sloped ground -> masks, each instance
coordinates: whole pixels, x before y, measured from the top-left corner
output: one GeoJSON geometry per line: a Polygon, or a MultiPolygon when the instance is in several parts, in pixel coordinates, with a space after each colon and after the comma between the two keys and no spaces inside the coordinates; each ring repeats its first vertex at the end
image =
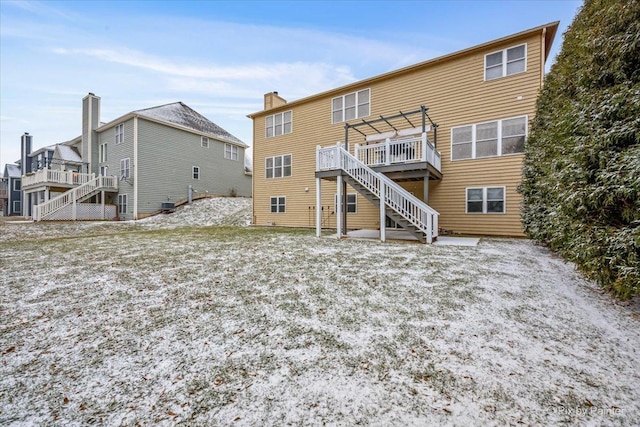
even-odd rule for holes
{"type": "Polygon", "coordinates": [[[484,240],[476,247],[434,246],[314,237],[312,231],[235,227],[196,227],[187,225],[250,216],[250,203],[215,214],[217,203],[243,203],[241,199],[199,202],[174,214],[133,223],[80,225],[52,224],[49,231],[58,238],[42,241],[28,229],[41,224],[4,225],[23,229],[0,243],[0,425],[323,425],[576,425],[636,425],[640,415],[640,319],[638,305],[618,305],[575,272],[573,266],[526,240],[484,240]]]}

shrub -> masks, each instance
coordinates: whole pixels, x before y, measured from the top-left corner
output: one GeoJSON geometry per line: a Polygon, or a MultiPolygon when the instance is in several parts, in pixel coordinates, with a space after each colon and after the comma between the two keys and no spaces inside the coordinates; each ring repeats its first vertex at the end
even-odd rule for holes
{"type": "Polygon", "coordinates": [[[523,179],[520,190],[523,195],[522,217],[525,230],[529,235],[577,264],[583,273],[623,299],[640,293],[640,0],[587,0],[564,35],[564,42],[537,101],[537,110],[525,152],[523,179]]]}

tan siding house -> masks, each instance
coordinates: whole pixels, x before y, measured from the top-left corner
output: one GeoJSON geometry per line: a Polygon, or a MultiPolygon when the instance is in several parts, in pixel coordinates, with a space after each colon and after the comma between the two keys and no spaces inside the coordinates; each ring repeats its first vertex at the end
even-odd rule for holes
{"type": "Polygon", "coordinates": [[[341,175],[347,180],[346,227],[351,228],[380,228],[380,204],[350,180],[349,172],[323,173],[317,164],[317,147],[334,146],[337,142],[348,143],[347,150],[378,174],[383,174],[439,213],[437,228],[455,233],[508,236],[523,236],[520,218],[521,197],[516,191],[522,175],[523,146],[535,109],[535,102],[543,81],[545,62],[558,27],[555,22],[441,57],[288,103],[276,93],[265,94],[265,110],[249,115],[253,120],[254,155],[253,210],[255,224],[306,227],[336,228],[337,224],[336,195],[341,175]],[[442,160],[424,161],[414,150],[420,149],[422,130],[429,146],[434,146],[442,160]],[[400,157],[393,147],[400,147],[412,130],[414,138],[400,157]],[[386,166],[372,159],[386,149],[386,166]],[[321,179],[321,197],[317,200],[317,179],[321,179]],[[418,114],[405,117],[399,115],[422,110],[421,106],[427,107],[418,114]],[[355,153],[367,146],[366,155],[355,153]]]}

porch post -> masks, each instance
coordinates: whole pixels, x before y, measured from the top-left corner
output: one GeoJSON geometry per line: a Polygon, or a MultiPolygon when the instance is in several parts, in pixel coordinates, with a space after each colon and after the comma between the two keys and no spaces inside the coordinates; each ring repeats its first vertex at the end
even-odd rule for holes
{"type": "Polygon", "coordinates": [[[391,139],[387,138],[385,140],[385,147],[384,151],[385,157],[385,165],[390,165],[391,158],[390,151],[390,140],[391,139]]]}
{"type": "Polygon", "coordinates": [[[336,221],[337,237],[340,238],[342,237],[342,200],[343,180],[342,176],[340,171],[340,173],[337,177],[337,192],[336,203],[337,201],[336,210],[336,221]]]}
{"type": "Polygon", "coordinates": [[[75,188],[72,193],[72,201],[72,220],[76,221],[75,220],[77,219],[77,215],[76,208],[77,208],[76,203],[76,193],[75,188]]]}
{"type": "Polygon", "coordinates": [[[316,180],[316,236],[319,237],[321,236],[321,230],[322,226],[321,222],[322,218],[321,213],[322,215],[321,196],[321,178],[317,177],[316,180]]]}
{"type": "Polygon", "coordinates": [[[105,200],[105,192],[103,191],[101,191],[101,200],[102,218],[104,220],[106,220],[105,200]]]}
{"type": "Polygon", "coordinates": [[[427,154],[428,156],[427,139],[426,132],[423,131],[421,139],[422,141],[422,158],[421,160],[426,162],[428,159],[427,154]]]}
{"type": "Polygon", "coordinates": [[[385,184],[383,180],[379,180],[380,190],[380,216],[379,214],[380,220],[380,238],[381,242],[386,242],[386,215],[385,192],[385,184]]]}
{"type": "Polygon", "coordinates": [[[424,203],[429,204],[429,181],[430,173],[431,172],[427,171],[424,177],[423,198],[424,203]]]}

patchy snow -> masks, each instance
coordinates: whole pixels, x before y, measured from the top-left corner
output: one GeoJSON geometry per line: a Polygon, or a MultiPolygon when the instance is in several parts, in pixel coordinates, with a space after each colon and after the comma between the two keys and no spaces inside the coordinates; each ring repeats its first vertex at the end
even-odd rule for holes
{"type": "Polygon", "coordinates": [[[623,305],[615,302],[576,272],[573,266],[527,240],[485,239],[477,246],[432,246],[410,243],[316,238],[310,230],[245,227],[199,227],[250,218],[250,199],[213,199],[200,201],[173,213],[135,222],[98,223],[17,224],[0,226],[0,236],[12,235],[0,241],[0,425],[253,425],[555,425],[562,424],[634,426],[640,418],[640,311],[637,303],[623,305]],[[43,229],[56,238],[41,240],[43,229]]]}

